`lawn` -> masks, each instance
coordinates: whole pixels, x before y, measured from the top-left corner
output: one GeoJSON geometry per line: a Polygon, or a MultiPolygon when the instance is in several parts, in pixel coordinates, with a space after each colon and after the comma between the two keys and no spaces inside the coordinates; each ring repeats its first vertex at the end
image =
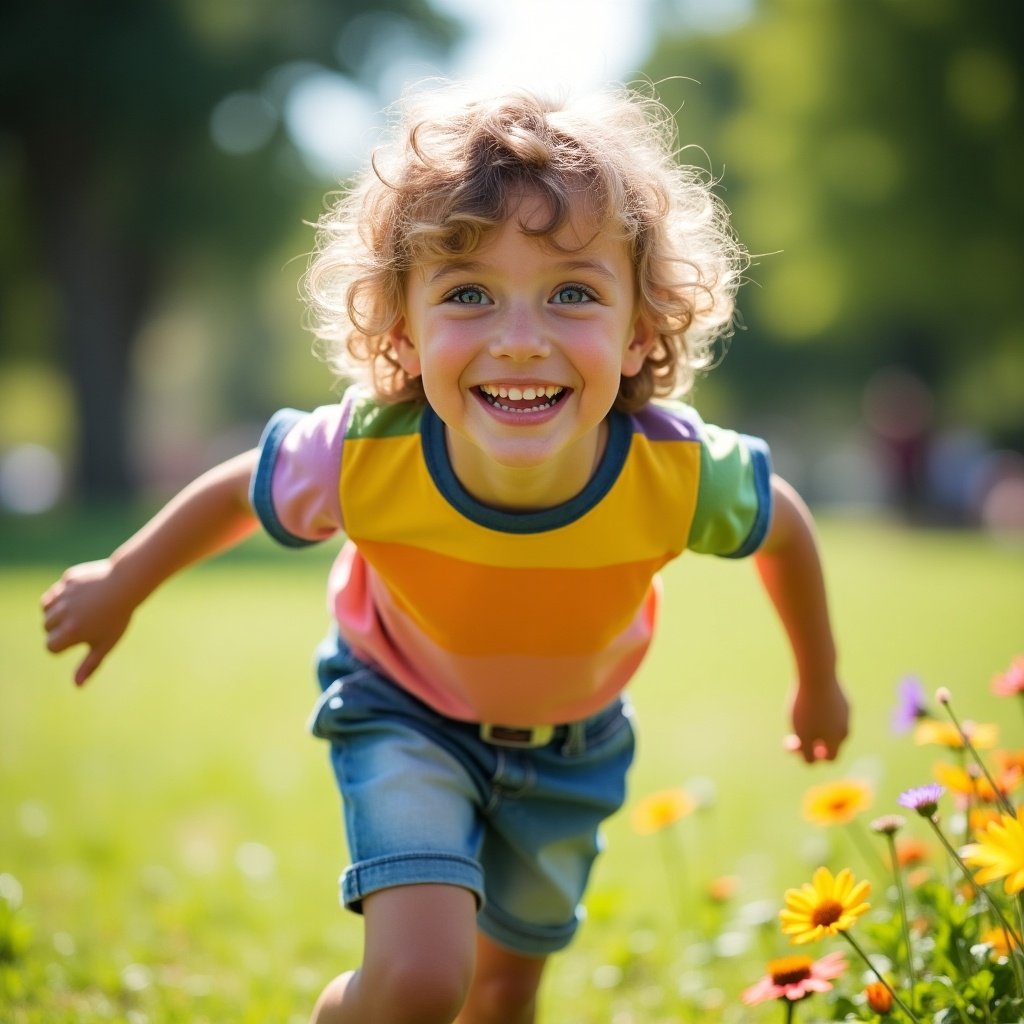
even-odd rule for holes
{"type": "MultiPolygon", "coordinates": [[[[279,552],[262,540],[172,581],[140,611],[121,647],[83,692],[69,683],[75,655],[49,656],[43,648],[36,598],[68,559],[98,557],[110,542],[103,528],[23,527],[8,523],[0,553],[0,1017],[3,1024],[122,1021],[136,1024],[304,1021],[323,981],[359,959],[360,923],[336,905],[336,878],[345,861],[337,802],[322,746],[303,727],[314,697],[310,654],[324,627],[323,579],[332,551],[279,552]]],[[[871,869],[868,832],[814,827],[801,819],[800,797],[811,784],[848,777],[866,779],[875,793],[870,815],[892,812],[900,790],[929,780],[935,753],[889,731],[896,681],[915,672],[930,690],[947,685],[962,716],[1001,724],[1005,745],[1024,747],[1024,725],[1017,707],[989,693],[989,680],[1024,649],[1024,550],[969,533],[912,532],[893,525],[825,519],[821,530],[845,679],[855,704],[854,732],[838,763],[808,768],[782,751],[789,670],[785,645],[749,564],[688,556],[668,567],[661,634],[632,689],[641,731],[631,801],[678,784],[702,798],[702,808],[666,833],[637,835],[626,810],[611,822],[588,902],[589,916],[574,947],[551,962],[542,998],[549,1024],[654,1024],[681,1020],[776,1021],[778,1011],[742,1008],[737,993],[763,973],[764,959],[788,951],[774,921],[784,888],[804,883],[817,863],[847,864],[861,876],[871,869]],[[706,899],[706,886],[723,875],[735,878],[735,891],[721,904],[706,899]]]]}

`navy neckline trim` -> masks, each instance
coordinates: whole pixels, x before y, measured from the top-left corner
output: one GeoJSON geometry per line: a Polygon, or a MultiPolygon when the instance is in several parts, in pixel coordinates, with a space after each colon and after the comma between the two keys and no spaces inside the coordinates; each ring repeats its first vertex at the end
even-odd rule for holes
{"type": "Polygon", "coordinates": [[[462,515],[476,524],[496,531],[513,534],[530,534],[554,530],[569,525],[582,517],[604,498],[618,479],[626,460],[633,432],[630,417],[614,410],[608,416],[609,433],[606,447],[597,470],[582,490],[568,501],[550,508],[531,512],[513,512],[497,509],[479,502],[463,486],[455,475],[448,456],[443,423],[429,405],[424,408],[421,425],[422,450],[428,470],[437,488],[446,501],[462,515]]]}

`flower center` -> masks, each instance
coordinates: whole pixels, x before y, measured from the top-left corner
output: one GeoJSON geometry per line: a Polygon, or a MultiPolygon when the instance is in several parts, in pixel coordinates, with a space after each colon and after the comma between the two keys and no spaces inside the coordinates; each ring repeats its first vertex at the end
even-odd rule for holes
{"type": "Polygon", "coordinates": [[[804,956],[792,956],[774,960],[769,963],[768,968],[773,984],[780,986],[795,984],[810,978],[812,963],[811,958],[804,956]]]}
{"type": "Polygon", "coordinates": [[[841,917],[843,912],[843,908],[842,904],[834,900],[824,900],[816,906],[811,916],[811,921],[816,926],[827,927],[836,923],[841,917]]]}

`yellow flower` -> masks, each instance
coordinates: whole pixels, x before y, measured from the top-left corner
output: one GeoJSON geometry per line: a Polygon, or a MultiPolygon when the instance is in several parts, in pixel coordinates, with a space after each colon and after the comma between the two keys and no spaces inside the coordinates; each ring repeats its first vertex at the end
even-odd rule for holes
{"type": "Polygon", "coordinates": [[[870,907],[863,899],[871,889],[868,881],[855,882],[851,871],[845,867],[835,876],[823,865],[816,870],[811,883],[806,883],[798,889],[789,889],[785,894],[786,908],[779,913],[783,934],[791,935],[791,943],[801,944],[813,941],[848,930],[870,907]]]}
{"type": "Polygon", "coordinates": [[[870,806],[873,794],[869,785],[864,780],[848,779],[823,784],[812,787],[806,791],[802,806],[803,814],[806,820],[819,825],[845,824],[853,820],[856,815],[870,806]]]}
{"type": "Polygon", "coordinates": [[[960,852],[964,861],[971,866],[979,869],[974,876],[979,885],[1003,878],[1006,892],[1012,896],[1024,890],[1024,807],[1020,807],[1015,817],[1008,814],[1001,814],[998,821],[990,822],[977,832],[977,841],[962,848],[960,852]]]}
{"type": "Polygon", "coordinates": [[[975,771],[969,771],[959,766],[943,762],[939,762],[934,765],[933,774],[937,781],[953,794],[971,800],[980,800],[987,803],[996,803],[1001,795],[1006,797],[1021,782],[1021,773],[1019,767],[1000,771],[994,776],[995,788],[986,776],[975,771]]]}
{"type": "Polygon", "coordinates": [[[653,834],[684,818],[696,809],[696,800],[684,789],[676,787],[653,793],[639,801],[632,811],[631,822],[634,831],[640,834],[653,834]]]}
{"type": "MultiPolygon", "coordinates": [[[[925,719],[918,722],[914,731],[914,740],[917,745],[935,744],[952,749],[964,749],[964,743],[960,731],[953,723],[937,720],[925,719]]],[[[996,745],[998,738],[998,727],[991,723],[976,723],[965,720],[963,728],[975,750],[991,749],[996,745]]]]}

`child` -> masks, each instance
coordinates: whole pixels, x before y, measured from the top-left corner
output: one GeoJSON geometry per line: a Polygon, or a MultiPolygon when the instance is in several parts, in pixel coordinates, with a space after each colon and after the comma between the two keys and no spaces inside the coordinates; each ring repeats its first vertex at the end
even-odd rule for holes
{"type": "Polygon", "coordinates": [[[811,519],[799,497],[772,472],[763,442],[708,425],[678,400],[729,325],[744,255],[703,175],[675,163],[669,114],[654,101],[624,92],[564,105],[517,92],[492,97],[449,86],[410,98],[393,136],[358,182],[324,217],[306,281],[317,332],[338,375],[357,380],[337,405],[275,415],[257,448],[201,476],[108,559],[71,568],[42,598],[50,651],[88,645],[74,680],[83,684],[118,640],[141,601],[174,571],[241,540],[259,523],[284,545],[312,544],[344,531],[348,538],[329,576],[333,629],[319,653],[320,698],[310,722],[313,733],[327,740],[343,800],[351,864],[340,880],[344,903],[365,916],[363,966],[330,982],[313,1011],[317,1023],[532,1022],[544,960],[572,939],[602,820],[620,806],[634,745],[629,711],[621,694],[649,646],[658,604],[657,570],[685,550],[753,559],[789,637],[798,676],[791,709],[796,746],[807,761],[834,757],[848,727],[811,519]]]}

